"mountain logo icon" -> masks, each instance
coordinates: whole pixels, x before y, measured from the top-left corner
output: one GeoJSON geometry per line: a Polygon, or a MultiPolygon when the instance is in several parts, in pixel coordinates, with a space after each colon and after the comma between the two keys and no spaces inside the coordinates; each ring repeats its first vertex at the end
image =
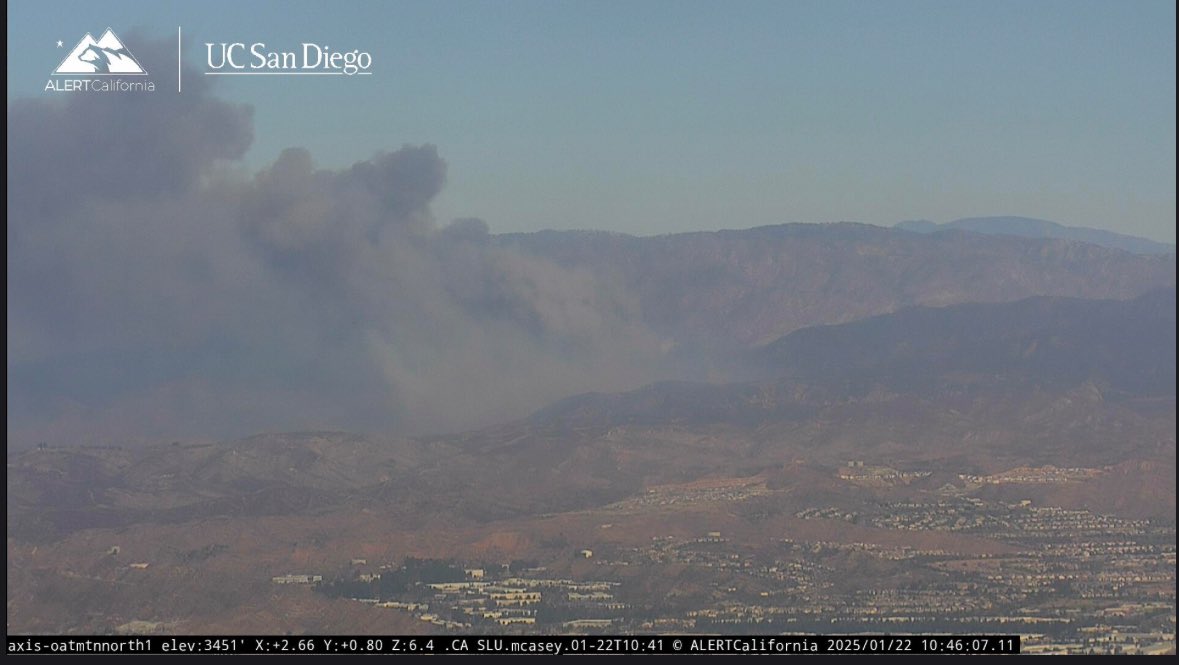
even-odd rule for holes
{"type": "Polygon", "coordinates": [[[74,75],[78,74],[99,75],[147,75],[146,71],[109,27],[97,41],[90,33],[86,34],[54,71],[53,75],[74,75]]]}

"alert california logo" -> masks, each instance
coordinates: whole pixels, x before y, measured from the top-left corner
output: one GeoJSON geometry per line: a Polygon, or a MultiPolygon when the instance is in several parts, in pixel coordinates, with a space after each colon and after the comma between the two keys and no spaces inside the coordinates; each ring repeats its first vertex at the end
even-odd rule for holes
{"type": "MultiPolygon", "coordinates": [[[[97,40],[88,32],[65,57],[52,73],[44,88],[44,92],[90,92],[99,93],[122,92],[155,92],[155,84],[149,77],[148,72],[122,40],[108,27],[97,40]]],[[[65,45],[60,39],[56,44],[61,48],[65,45]]]]}

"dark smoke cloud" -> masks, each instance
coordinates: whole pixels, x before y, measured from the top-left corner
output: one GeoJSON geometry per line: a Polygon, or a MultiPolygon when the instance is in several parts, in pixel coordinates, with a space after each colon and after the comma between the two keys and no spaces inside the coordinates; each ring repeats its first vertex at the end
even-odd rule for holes
{"type": "MultiPolygon", "coordinates": [[[[168,438],[221,438],[267,429],[336,428],[411,432],[471,427],[521,415],[565,394],[630,387],[659,375],[661,341],[641,324],[637,301],[615,283],[489,244],[487,223],[469,218],[438,228],[429,205],[444,185],[447,167],[434,146],[404,146],[341,170],[318,169],[308,151],[292,147],[254,176],[243,176],[238,162],[252,139],[252,109],[213,97],[203,77],[187,75],[184,96],[171,94],[166,72],[155,94],[69,95],[60,100],[20,100],[8,108],[8,432],[10,444],[127,442],[168,438]]],[[[141,61],[167,62],[164,44],[137,40],[141,61]]]]}

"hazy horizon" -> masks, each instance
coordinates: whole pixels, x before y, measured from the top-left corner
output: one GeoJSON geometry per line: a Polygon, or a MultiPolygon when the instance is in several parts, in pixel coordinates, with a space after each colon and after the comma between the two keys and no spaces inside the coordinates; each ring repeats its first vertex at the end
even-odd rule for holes
{"type": "MultiPolygon", "coordinates": [[[[338,3],[329,10],[317,3],[164,5],[148,2],[16,2],[8,4],[8,100],[42,97],[45,80],[63,53],[84,33],[105,29],[175,43],[176,27],[184,27],[186,65],[201,65],[204,41],[264,41],[277,50],[305,41],[372,51],[374,75],[343,80],[216,80],[215,95],[254,108],[254,136],[234,166],[250,173],[264,168],[288,147],[306,147],[321,168],[339,169],[404,144],[435,144],[451,169],[432,209],[438,220],[480,217],[497,233],[553,229],[599,229],[646,235],[787,223],[859,222],[887,226],[903,220],[1018,215],[1175,243],[1175,6],[1164,2],[1137,2],[1133,11],[1109,2],[885,3],[629,3],[521,2],[492,6],[475,2],[338,3]]],[[[154,69],[174,68],[174,52],[154,69]]]]}

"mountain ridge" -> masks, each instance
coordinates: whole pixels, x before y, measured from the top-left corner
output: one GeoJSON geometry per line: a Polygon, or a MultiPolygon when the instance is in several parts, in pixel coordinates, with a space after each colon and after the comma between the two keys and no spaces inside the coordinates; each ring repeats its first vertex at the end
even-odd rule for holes
{"type": "Polygon", "coordinates": [[[1058,239],[979,234],[962,231],[926,234],[856,223],[774,225],[741,230],[709,231],[646,237],[601,232],[555,231],[490,236],[487,242],[555,262],[562,267],[584,271],[637,297],[645,323],[694,354],[700,349],[712,350],[766,344],[798,328],[847,322],[916,305],[938,306],[966,302],[1005,302],[1038,295],[1125,299],[1158,287],[1175,285],[1175,256],[1130,254],[1101,246],[1058,239]]]}
{"type": "Polygon", "coordinates": [[[1174,255],[1176,251],[1175,245],[1156,241],[1147,238],[1087,227],[1073,227],[1046,220],[1015,216],[997,216],[963,218],[939,224],[926,220],[911,220],[898,222],[893,228],[920,233],[933,233],[954,229],[989,235],[1007,235],[1030,238],[1053,238],[1087,243],[1144,255],[1174,255]]]}

